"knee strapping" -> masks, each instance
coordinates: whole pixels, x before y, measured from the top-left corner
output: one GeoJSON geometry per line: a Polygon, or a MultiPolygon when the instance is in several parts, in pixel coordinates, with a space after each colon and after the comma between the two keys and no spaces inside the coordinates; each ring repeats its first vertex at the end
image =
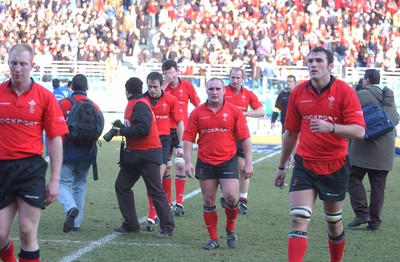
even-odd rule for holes
{"type": "Polygon", "coordinates": [[[299,206],[291,208],[290,216],[293,218],[300,218],[309,221],[311,218],[312,209],[310,207],[304,206],[299,206]]]}
{"type": "Polygon", "coordinates": [[[329,239],[332,243],[339,243],[343,241],[346,237],[344,230],[340,235],[336,237],[331,237],[333,236],[328,235],[329,239]]]}
{"type": "Polygon", "coordinates": [[[297,237],[308,238],[308,233],[303,231],[301,231],[293,230],[289,232],[289,238],[293,238],[297,237]]]}
{"type": "Polygon", "coordinates": [[[234,205],[230,205],[227,203],[226,202],[226,207],[232,210],[234,210],[238,208],[238,202],[234,205]]]}
{"type": "Polygon", "coordinates": [[[172,160],[170,159],[168,159],[167,163],[167,167],[170,167],[168,168],[172,167],[172,160]]]}
{"type": "Polygon", "coordinates": [[[180,157],[175,157],[174,160],[175,165],[177,163],[184,163],[184,158],[180,157]]]}
{"type": "Polygon", "coordinates": [[[214,206],[208,207],[203,205],[203,212],[214,212],[216,210],[216,206],[214,206]]]}
{"type": "Polygon", "coordinates": [[[184,176],[176,175],[175,178],[179,180],[186,180],[186,176],[184,176]]]}
{"type": "Polygon", "coordinates": [[[324,215],[324,217],[327,223],[331,224],[335,224],[339,222],[340,220],[341,222],[342,216],[342,208],[341,210],[335,213],[329,213],[325,212],[324,215]]]}

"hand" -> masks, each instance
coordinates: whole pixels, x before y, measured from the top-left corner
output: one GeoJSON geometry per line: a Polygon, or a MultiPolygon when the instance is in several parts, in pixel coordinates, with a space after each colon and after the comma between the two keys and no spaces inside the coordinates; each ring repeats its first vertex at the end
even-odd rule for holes
{"type": "Polygon", "coordinates": [[[45,205],[47,206],[56,201],[57,199],[58,194],[59,190],[59,183],[52,181],[50,181],[47,186],[46,189],[45,201],[45,205]]]}
{"type": "Polygon", "coordinates": [[[281,188],[285,186],[285,180],[286,174],[286,170],[281,170],[277,169],[275,173],[275,185],[276,187],[280,187],[281,188]]]}
{"type": "Polygon", "coordinates": [[[173,80],[177,75],[176,71],[175,70],[171,70],[166,74],[164,76],[164,82],[168,84],[168,85],[173,82],[173,80]]]}
{"type": "Polygon", "coordinates": [[[187,163],[185,160],[185,174],[187,177],[194,178],[195,176],[195,171],[194,167],[192,163],[187,163]]]}
{"type": "Polygon", "coordinates": [[[312,133],[328,133],[332,132],[332,125],[331,123],[324,120],[318,119],[312,119],[310,122],[310,129],[312,133]]]}
{"type": "Polygon", "coordinates": [[[183,157],[184,156],[183,151],[183,149],[181,148],[177,148],[175,152],[175,157],[183,157]]]}
{"type": "Polygon", "coordinates": [[[119,127],[113,126],[112,128],[117,131],[117,132],[116,136],[120,136],[121,134],[121,130],[120,132],[121,128],[119,127]]]}
{"type": "Polygon", "coordinates": [[[248,165],[245,164],[244,168],[241,171],[243,174],[245,178],[246,179],[247,179],[253,176],[254,174],[254,172],[252,164],[248,165]]]}

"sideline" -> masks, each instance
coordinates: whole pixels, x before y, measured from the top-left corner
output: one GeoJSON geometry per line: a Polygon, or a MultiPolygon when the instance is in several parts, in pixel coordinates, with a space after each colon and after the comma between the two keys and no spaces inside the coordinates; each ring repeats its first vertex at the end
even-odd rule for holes
{"type": "MultiPolygon", "coordinates": [[[[96,248],[101,247],[111,242],[116,238],[122,234],[114,232],[98,240],[90,242],[89,243],[88,245],[78,250],[73,254],[68,256],[61,259],[60,262],[71,262],[78,259],[84,255],[90,252],[96,248]]],[[[280,153],[280,146],[275,146],[274,148],[274,152],[273,152],[254,161],[253,160],[253,164],[256,164],[262,161],[275,155],[280,153]]],[[[200,188],[191,192],[184,196],[184,201],[189,199],[189,198],[193,197],[201,192],[200,188]]],[[[140,219],[139,220],[140,225],[141,224],[145,222],[147,218],[147,216],[145,216],[140,219]]]]}

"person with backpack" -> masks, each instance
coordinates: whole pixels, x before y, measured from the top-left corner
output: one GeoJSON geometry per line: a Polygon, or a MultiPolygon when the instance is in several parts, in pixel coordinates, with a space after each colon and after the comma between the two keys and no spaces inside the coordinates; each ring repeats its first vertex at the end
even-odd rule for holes
{"type": "Polygon", "coordinates": [[[76,74],[72,80],[72,88],[73,92],[71,97],[65,98],[59,102],[70,132],[64,138],[63,146],[64,150],[64,157],[62,165],[58,200],[63,205],[66,218],[64,223],[63,230],[66,233],[72,230],[79,231],[81,226],[83,216],[84,202],[86,188],[90,166],[93,164],[94,176],[97,170],[96,165],[97,148],[96,143],[104,128],[104,117],[97,104],[87,98],[88,83],[86,77],[82,74],[76,74]]]}
{"type": "MultiPolygon", "coordinates": [[[[395,151],[395,127],[389,132],[371,141],[367,139],[361,140],[351,140],[349,146],[349,153],[352,166],[349,182],[348,192],[350,196],[351,205],[355,214],[355,218],[347,225],[350,228],[357,227],[363,224],[368,224],[365,229],[369,231],[377,231],[382,223],[381,216],[384,201],[386,180],[389,171],[392,170],[395,151]],[[370,201],[368,206],[367,195],[363,184],[363,180],[367,173],[371,188],[370,201]]],[[[371,103],[381,105],[382,109],[390,116],[394,127],[398,122],[398,114],[393,91],[385,86],[382,90],[379,86],[380,80],[380,74],[378,70],[374,69],[367,69],[364,74],[363,81],[363,88],[356,93],[362,107],[371,103]]]]}

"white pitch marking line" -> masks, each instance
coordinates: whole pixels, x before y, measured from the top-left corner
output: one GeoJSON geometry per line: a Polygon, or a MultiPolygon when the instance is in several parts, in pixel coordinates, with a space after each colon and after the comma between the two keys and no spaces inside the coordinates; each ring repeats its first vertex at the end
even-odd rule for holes
{"type": "MultiPolygon", "coordinates": [[[[78,250],[71,255],[63,258],[59,261],[61,262],[70,262],[75,260],[90,252],[96,248],[99,247],[103,246],[109,243],[114,240],[117,236],[122,235],[119,233],[114,233],[114,232],[100,239],[95,241],[89,242],[89,245],[86,246],[78,250]]],[[[258,163],[279,153],[280,153],[279,150],[278,152],[274,152],[266,156],[260,158],[255,161],[253,161],[253,165],[254,164],[258,163]]],[[[196,195],[202,191],[199,189],[197,189],[184,196],[184,200],[186,200],[196,195]]],[[[147,216],[145,216],[138,220],[140,224],[145,222],[147,218],[147,216]]]]}
{"type": "MultiPolygon", "coordinates": [[[[153,244],[149,243],[133,242],[120,241],[116,242],[116,241],[109,244],[114,245],[122,246],[121,245],[131,246],[135,246],[156,247],[188,247],[188,245],[181,245],[168,243],[164,244],[157,243],[153,244]]],[[[56,240],[42,239],[37,242],[52,243],[74,244],[89,244],[92,242],[90,241],[70,240],[56,240]]],[[[19,238],[12,238],[13,241],[19,241],[19,238]]]]}

